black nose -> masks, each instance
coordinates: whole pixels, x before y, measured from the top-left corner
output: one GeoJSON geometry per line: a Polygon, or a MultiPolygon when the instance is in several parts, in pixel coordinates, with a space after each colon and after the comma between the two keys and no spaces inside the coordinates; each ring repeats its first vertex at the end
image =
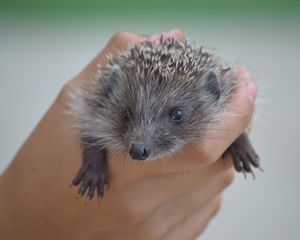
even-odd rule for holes
{"type": "Polygon", "coordinates": [[[143,144],[131,144],[131,146],[129,152],[129,153],[132,158],[132,159],[139,160],[145,160],[148,156],[149,158],[150,153],[150,149],[147,145],[143,144]]]}

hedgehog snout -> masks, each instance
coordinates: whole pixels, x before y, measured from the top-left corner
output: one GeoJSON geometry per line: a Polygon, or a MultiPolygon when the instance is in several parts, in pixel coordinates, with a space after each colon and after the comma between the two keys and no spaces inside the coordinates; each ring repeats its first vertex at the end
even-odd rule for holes
{"type": "Polygon", "coordinates": [[[144,144],[140,144],[132,143],[129,150],[129,155],[130,155],[132,159],[137,160],[144,160],[148,158],[150,154],[150,147],[148,145],[144,144]]]}

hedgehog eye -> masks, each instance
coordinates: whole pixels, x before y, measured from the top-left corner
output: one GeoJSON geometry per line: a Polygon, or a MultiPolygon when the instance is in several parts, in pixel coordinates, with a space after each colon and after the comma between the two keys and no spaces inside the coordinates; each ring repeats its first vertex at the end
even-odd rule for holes
{"type": "Polygon", "coordinates": [[[172,122],[176,122],[177,123],[181,122],[183,118],[183,114],[181,110],[177,109],[176,109],[172,111],[171,110],[170,117],[172,122]]]}
{"type": "Polygon", "coordinates": [[[130,119],[130,112],[128,109],[124,110],[123,115],[123,116],[125,120],[125,121],[129,121],[130,119]]]}

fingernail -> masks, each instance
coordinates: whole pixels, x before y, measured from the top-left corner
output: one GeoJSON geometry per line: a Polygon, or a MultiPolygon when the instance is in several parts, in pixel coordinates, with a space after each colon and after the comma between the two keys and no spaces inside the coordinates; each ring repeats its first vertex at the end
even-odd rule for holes
{"type": "Polygon", "coordinates": [[[149,37],[149,40],[155,43],[156,44],[160,44],[162,39],[167,39],[171,38],[178,39],[180,32],[178,29],[174,29],[164,32],[162,32],[158,34],[153,35],[149,37]]]}
{"type": "Polygon", "coordinates": [[[164,33],[164,37],[167,38],[173,38],[177,39],[179,34],[179,30],[177,29],[172,29],[174,30],[170,30],[164,33]]]}
{"type": "Polygon", "coordinates": [[[235,71],[235,74],[238,79],[245,80],[250,80],[251,78],[250,74],[246,69],[242,67],[238,67],[235,71]]]}
{"type": "Polygon", "coordinates": [[[248,93],[249,96],[253,103],[255,102],[258,92],[258,88],[256,84],[252,81],[250,80],[246,80],[247,82],[246,81],[246,86],[248,93]]]}
{"type": "Polygon", "coordinates": [[[252,79],[250,74],[246,69],[242,67],[238,67],[235,72],[236,77],[242,81],[245,81],[246,87],[250,100],[254,103],[256,99],[258,92],[258,88],[255,82],[251,81],[251,79],[252,79]]]}
{"type": "Polygon", "coordinates": [[[161,40],[162,34],[163,33],[158,33],[160,34],[153,35],[149,37],[149,40],[158,45],[158,43],[159,45],[161,40]]]}

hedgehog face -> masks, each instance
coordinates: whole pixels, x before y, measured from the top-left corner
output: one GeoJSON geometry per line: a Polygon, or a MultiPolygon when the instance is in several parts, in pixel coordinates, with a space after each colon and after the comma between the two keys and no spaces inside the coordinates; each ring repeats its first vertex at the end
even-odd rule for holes
{"type": "Polygon", "coordinates": [[[166,78],[160,75],[153,75],[142,79],[139,74],[122,79],[120,73],[112,73],[113,79],[111,79],[106,90],[108,92],[105,113],[110,113],[110,117],[106,118],[108,122],[105,129],[106,133],[101,135],[106,136],[110,138],[105,140],[108,148],[113,148],[117,146],[127,150],[132,159],[142,160],[161,157],[173,153],[186,144],[194,141],[203,135],[208,125],[208,121],[210,121],[214,118],[212,108],[216,106],[217,101],[221,93],[218,79],[216,75],[212,70],[203,73],[201,77],[195,76],[188,79],[179,79],[181,76],[166,78]],[[111,144],[113,140],[115,143],[111,144]]]}

